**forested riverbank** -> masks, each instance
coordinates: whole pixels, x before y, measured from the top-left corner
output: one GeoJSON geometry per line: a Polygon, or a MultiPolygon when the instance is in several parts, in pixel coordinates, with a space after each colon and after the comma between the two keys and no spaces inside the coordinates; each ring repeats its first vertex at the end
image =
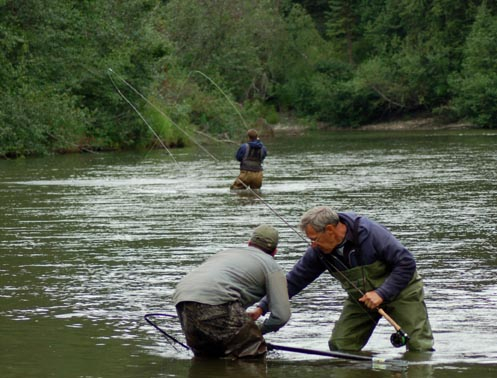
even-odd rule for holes
{"type": "Polygon", "coordinates": [[[156,134],[170,147],[192,143],[188,136],[198,132],[216,137],[238,138],[248,127],[280,123],[280,114],[289,114],[311,127],[325,124],[332,128],[351,128],[398,119],[407,119],[422,114],[438,123],[462,123],[478,127],[496,128],[497,114],[497,3],[483,0],[456,2],[445,0],[414,1],[410,0],[323,0],[319,1],[263,0],[127,0],[87,1],[51,0],[2,0],[0,7],[0,157],[13,157],[72,151],[148,148],[158,144],[156,134]]]}

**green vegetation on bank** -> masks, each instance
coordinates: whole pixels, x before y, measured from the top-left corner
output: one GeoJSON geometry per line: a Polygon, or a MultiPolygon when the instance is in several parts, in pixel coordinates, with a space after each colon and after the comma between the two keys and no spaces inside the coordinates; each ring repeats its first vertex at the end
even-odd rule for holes
{"type": "Polygon", "coordinates": [[[270,123],[277,122],[279,112],[290,112],[307,121],[318,121],[340,127],[351,127],[420,112],[434,114],[448,121],[464,120],[480,127],[497,128],[497,4],[486,0],[455,2],[451,0],[301,0],[105,0],[0,0],[0,156],[10,157],[88,149],[107,150],[149,147],[157,142],[141,115],[169,146],[191,143],[178,128],[221,136],[236,137],[263,118],[270,123]]]}

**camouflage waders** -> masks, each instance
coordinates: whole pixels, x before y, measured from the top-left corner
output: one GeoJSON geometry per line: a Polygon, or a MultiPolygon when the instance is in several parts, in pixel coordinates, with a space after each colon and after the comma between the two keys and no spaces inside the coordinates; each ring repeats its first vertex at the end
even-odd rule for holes
{"type": "Polygon", "coordinates": [[[210,305],[193,302],[181,302],[176,307],[180,320],[182,329],[186,337],[187,343],[197,357],[234,357],[238,358],[264,356],[267,350],[265,341],[259,328],[251,318],[247,315],[246,311],[240,303],[234,302],[218,305],[210,305]]]}

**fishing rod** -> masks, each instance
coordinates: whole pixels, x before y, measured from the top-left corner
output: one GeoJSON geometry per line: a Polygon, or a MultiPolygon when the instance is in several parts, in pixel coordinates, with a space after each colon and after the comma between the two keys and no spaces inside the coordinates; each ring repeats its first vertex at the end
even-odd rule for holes
{"type": "MultiPolygon", "coordinates": [[[[409,340],[410,339],[408,335],[381,307],[377,307],[376,310],[382,317],[386,319],[389,324],[397,331],[391,334],[390,339],[391,344],[395,347],[398,348],[406,345],[409,340]]],[[[324,256],[320,256],[322,261],[329,273],[333,276],[332,267],[334,268],[334,272],[338,273],[349,284],[363,296],[366,294],[356,285],[340,270],[335,266],[330,264],[330,262],[325,259],[324,256]]],[[[363,311],[364,311],[371,317],[368,311],[356,300],[354,303],[358,304],[363,311]]],[[[335,260],[343,265],[344,264],[333,255],[332,256],[335,260]]],[[[373,322],[374,320],[372,317],[371,319],[373,322]]]]}
{"type": "Polygon", "coordinates": [[[360,361],[371,361],[373,365],[371,366],[374,368],[396,367],[399,368],[404,369],[408,367],[408,362],[404,360],[388,359],[381,358],[370,356],[353,354],[341,352],[333,351],[324,351],[305,348],[300,348],[270,343],[266,343],[268,350],[275,350],[282,351],[299,353],[311,355],[316,355],[336,358],[353,360],[360,361]]]}
{"type": "MultiPolygon", "coordinates": [[[[406,368],[408,365],[408,361],[400,360],[379,358],[370,356],[353,354],[342,352],[332,351],[330,352],[305,348],[301,348],[269,343],[266,342],[267,350],[270,351],[282,351],[313,355],[358,361],[368,361],[372,362],[374,368],[382,368],[389,367],[406,368]]],[[[144,316],[144,319],[152,326],[165,336],[168,340],[177,344],[189,351],[192,349],[167,332],[151,320],[150,317],[161,317],[178,318],[178,316],[174,314],[160,313],[149,313],[144,316]]]]}
{"type": "MultiPolygon", "coordinates": [[[[390,339],[392,345],[398,348],[406,345],[409,340],[408,334],[381,308],[377,308],[378,313],[389,322],[388,323],[393,326],[396,332],[391,334],[390,339]]],[[[239,182],[262,202],[293,231],[309,246],[311,246],[305,237],[292,226],[271,206],[258,194],[249,186],[240,179],[238,178],[239,182]]],[[[336,273],[337,273],[345,280],[356,290],[363,296],[366,294],[356,285],[340,270],[336,267],[332,265],[336,273]]],[[[330,274],[332,274],[331,267],[327,260],[323,258],[322,260],[330,274]]],[[[367,313],[368,313],[359,302],[355,302],[367,313]]],[[[337,261],[340,262],[335,256],[331,256],[337,261]]]]}
{"type": "MultiPolygon", "coordinates": [[[[390,340],[394,347],[401,347],[406,345],[409,339],[408,335],[383,309],[378,307],[376,310],[383,317],[393,326],[396,332],[391,335],[390,340]]],[[[122,77],[109,68],[108,71],[114,74],[137,94],[181,131],[211,157],[217,162],[220,161],[202,146],[196,142],[194,138],[187,133],[161,111],[156,105],[152,103],[135,88],[122,77]]],[[[305,242],[310,246],[306,238],[299,232],[259,195],[248,185],[239,178],[236,179],[265,205],[281,220],[305,242]]],[[[363,291],[359,288],[341,271],[337,267],[333,266],[338,274],[362,295],[364,295],[363,291]]],[[[137,111],[130,101],[128,100],[116,86],[116,88],[121,96],[137,111]]],[[[325,259],[322,260],[328,271],[332,274],[329,264],[328,265],[325,259]]],[[[208,76],[199,71],[193,71],[201,74],[215,84],[208,76]]],[[[360,303],[356,302],[364,311],[366,311],[360,303]]],[[[154,131],[154,135],[160,140],[160,139],[154,131]]],[[[220,90],[221,90],[217,85],[215,86],[220,90]]],[[[338,260],[334,255],[333,257],[338,261],[338,260]]],[[[167,149],[163,143],[162,145],[167,149]]]]}

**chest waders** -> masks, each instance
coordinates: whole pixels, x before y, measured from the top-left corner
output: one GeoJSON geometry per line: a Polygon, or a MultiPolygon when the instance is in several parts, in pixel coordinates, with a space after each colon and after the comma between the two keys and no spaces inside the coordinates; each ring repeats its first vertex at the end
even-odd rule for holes
{"type": "MultiPolygon", "coordinates": [[[[374,290],[381,286],[391,273],[387,265],[380,260],[368,265],[361,265],[350,269],[338,271],[331,263],[330,259],[338,260],[334,255],[321,255],[322,260],[332,276],[338,280],[348,295],[344,303],[343,309],[339,319],[335,324],[329,344],[331,350],[360,350],[365,346],[382,315],[393,325],[397,332],[391,335],[392,346],[399,347],[407,344],[408,350],[432,350],[433,344],[433,338],[424,301],[423,284],[420,275],[416,272],[407,286],[393,300],[384,302],[381,309],[371,310],[357,300],[367,292],[374,290]],[[402,324],[405,332],[386,313],[390,315],[402,324]]],[[[354,241],[360,264],[360,252],[357,241],[358,217],[354,225],[354,241]]]]}
{"type": "Polygon", "coordinates": [[[230,187],[230,189],[261,189],[263,179],[262,156],[262,148],[252,148],[247,142],[245,145],[245,152],[240,163],[240,172],[238,176],[230,187]]]}

